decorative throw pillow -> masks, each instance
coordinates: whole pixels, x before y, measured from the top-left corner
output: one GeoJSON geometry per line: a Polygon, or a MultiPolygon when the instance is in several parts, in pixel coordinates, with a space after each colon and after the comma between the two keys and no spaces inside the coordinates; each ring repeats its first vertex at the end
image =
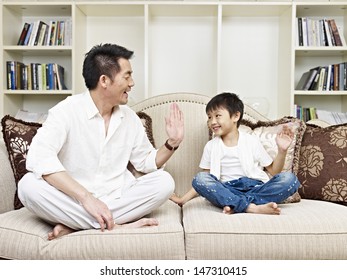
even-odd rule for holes
{"type": "Polygon", "coordinates": [[[299,192],[302,198],[311,199],[322,200],[339,203],[347,205],[347,123],[343,124],[335,125],[323,128],[315,125],[308,125],[304,134],[300,151],[300,162],[298,174],[301,185],[299,192]]]}
{"type": "MultiPolygon", "coordinates": [[[[246,120],[242,120],[239,130],[249,133],[252,133],[258,136],[265,149],[273,159],[276,156],[278,149],[277,150],[276,137],[277,133],[281,130],[284,125],[288,126],[292,130],[294,134],[294,140],[288,148],[284,166],[283,171],[292,172],[296,175],[298,175],[299,166],[300,148],[303,136],[306,128],[306,124],[302,121],[296,118],[290,117],[285,117],[278,120],[272,121],[259,121],[255,123],[246,120]]],[[[282,203],[289,203],[298,202],[302,199],[297,191],[291,196],[282,203]]]]}
{"type": "MultiPolygon", "coordinates": [[[[28,172],[26,168],[26,156],[30,145],[34,136],[37,132],[38,128],[42,125],[38,123],[32,123],[17,119],[8,115],[3,117],[1,122],[4,141],[8,152],[9,158],[10,163],[12,168],[15,180],[16,185],[18,185],[19,180],[28,172]]],[[[16,189],[14,200],[14,208],[17,209],[23,207],[17,195],[17,191],[16,189]]]]}
{"type": "Polygon", "coordinates": [[[145,129],[147,136],[149,140],[153,146],[154,148],[155,146],[155,142],[153,136],[152,125],[152,121],[151,117],[147,114],[143,112],[139,111],[137,114],[141,120],[145,129]]]}
{"type": "MultiPolygon", "coordinates": [[[[153,135],[152,126],[152,121],[151,117],[147,114],[143,112],[139,111],[137,114],[141,120],[148,138],[152,145],[155,147],[155,143],[153,135]]],[[[135,169],[133,165],[129,162],[127,167],[130,172],[137,178],[143,175],[144,174],[140,172],[135,169]]]]}

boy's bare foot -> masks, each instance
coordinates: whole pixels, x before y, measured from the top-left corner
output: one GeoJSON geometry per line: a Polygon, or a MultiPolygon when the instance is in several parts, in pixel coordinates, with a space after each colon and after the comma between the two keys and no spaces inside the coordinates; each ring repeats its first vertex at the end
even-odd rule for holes
{"type": "Polygon", "coordinates": [[[57,224],[53,229],[52,231],[48,233],[48,240],[52,240],[63,236],[73,232],[76,231],[62,224],[57,224]]]}
{"type": "Polygon", "coordinates": [[[234,214],[234,211],[229,207],[231,206],[225,206],[223,209],[223,213],[226,214],[231,215],[229,214],[234,214]]]}
{"type": "Polygon", "coordinates": [[[279,215],[281,211],[281,210],[276,203],[272,202],[269,203],[261,205],[258,205],[251,203],[246,210],[247,213],[266,214],[272,214],[279,215]]]}
{"type": "Polygon", "coordinates": [[[154,218],[142,218],[134,222],[119,225],[117,224],[116,223],[115,228],[121,227],[126,228],[137,228],[149,226],[156,226],[159,224],[157,220],[154,218]]]}

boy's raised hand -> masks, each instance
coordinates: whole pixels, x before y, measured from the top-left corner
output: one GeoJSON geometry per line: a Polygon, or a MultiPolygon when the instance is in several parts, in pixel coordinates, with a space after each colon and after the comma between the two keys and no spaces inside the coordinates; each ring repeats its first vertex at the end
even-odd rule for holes
{"type": "Polygon", "coordinates": [[[278,147],[278,149],[283,151],[287,151],[294,138],[294,133],[291,128],[287,125],[283,125],[282,128],[282,130],[277,133],[276,139],[276,143],[278,147]]]}

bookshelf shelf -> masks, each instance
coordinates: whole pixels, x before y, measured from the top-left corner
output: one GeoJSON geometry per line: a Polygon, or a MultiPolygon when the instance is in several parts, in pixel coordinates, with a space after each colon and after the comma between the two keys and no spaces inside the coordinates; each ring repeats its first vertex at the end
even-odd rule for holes
{"type": "Polygon", "coordinates": [[[3,51],[8,52],[21,54],[26,55],[30,54],[31,55],[42,55],[67,56],[71,56],[72,51],[72,47],[70,46],[3,46],[3,51]]]}
{"type": "Polygon", "coordinates": [[[69,90],[63,90],[59,91],[53,90],[15,90],[5,90],[2,92],[6,95],[71,95],[73,91],[69,90]]]}
{"type": "Polygon", "coordinates": [[[294,94],[296,96],[313,96],[317,97],[336,96],[347,96],[347,91],[295,91],[294,94]]]}
{"type": "Polygon", "coordinates": [[[319,56],[336,56],[347,55],[347,47],[341,47],[335,46],[333,47],[296,47],[295,52],[295,53],[297,57],[305,57],[314,56],[312,57],[319,56]]]}

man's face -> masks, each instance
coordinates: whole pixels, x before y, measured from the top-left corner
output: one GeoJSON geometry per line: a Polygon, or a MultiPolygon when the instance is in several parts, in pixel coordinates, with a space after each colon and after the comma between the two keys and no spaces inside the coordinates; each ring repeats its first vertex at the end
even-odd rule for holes
{"type": "Polygon", "coordinates": [[[120,70],[115,76],[113,82],[111,81],[109,88],[110,95],[111,95],[115,105],[122,105],[127,104],[128,100],[128,94],[133,86],[134,86],[134,82],[132,76],[132,69],[129,60],[127,60],[122,58],[120,59],[119,60],[120,70]]]}

